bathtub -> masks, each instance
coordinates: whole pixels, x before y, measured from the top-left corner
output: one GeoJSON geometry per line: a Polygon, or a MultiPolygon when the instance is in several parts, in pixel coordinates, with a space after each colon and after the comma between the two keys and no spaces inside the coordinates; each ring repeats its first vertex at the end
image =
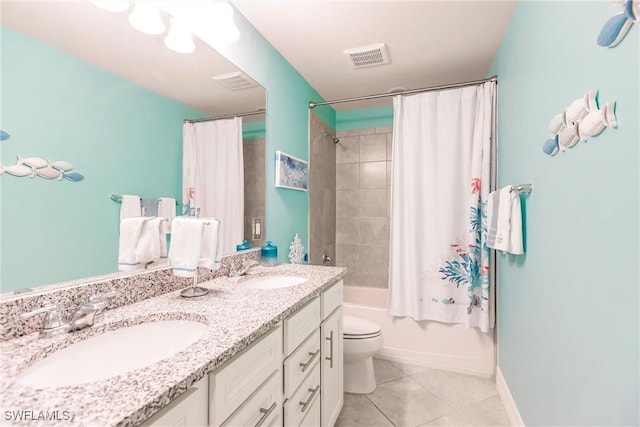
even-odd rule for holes
{"type": "Polygon", "coordinates": [[[388,289],[344,286],[344,314],[370,320],[382,326],[384,346],[376,358],[478,375],[485,377],[494,376],[496,351],[493,332],[486,334],[476,328],[468,329],[463,325],[449,324],[432,321],[416,321],[410,318],[392,317],[386,312],[388,289]]]}

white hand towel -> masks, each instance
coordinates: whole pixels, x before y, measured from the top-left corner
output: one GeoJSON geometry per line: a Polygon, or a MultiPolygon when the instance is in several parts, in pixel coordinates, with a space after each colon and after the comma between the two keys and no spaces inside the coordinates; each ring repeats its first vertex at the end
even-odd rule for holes
{"type": "Polygon", "coordinates": [[[172,222],[176,215],[176,202],[174,198],[158,198],[158,211],[157,216],[167,219],[169,221],[164,221],[161,231],[165,234],[171,233],[171,226],[172,222]]]}
{"type": "Polygon", "coordinates": [[[142,228],[135,252],[137,261],[144,267],[149,263],[160,258],[161,256],[160,233],[160,227],[162,222],[162,218],[155,217],[157,218],[149,218],[143,223],[142,228]]]}
{"type": "Polygon", "coordinates": [[[508,186],[489,194],[487,205],[488,231],[487,236],[487,245],[488,247],[514,254],[523,254],[523,249],[521,209],[519,194],[517,191],[511,191],[512,186],[508,186]]]}
{"type": "Polygon", "coordinates": [[[515,190],[511,192],[511,203],[510,222],[509,245],[508,253],[519,255],[524,254],[522,224],[522,211],[521,206],[520,193],[515,190]]]}
{"type": "Polygon", "coordinates": [[[121,221],[127,218],[136,218],[142,216],[141,201],[139,196],[131,195],[122,195],[122,199],[120,213],[120,221],[121,221]]]}
{"type": "Polygon", "coordinates": [[[220,262],[222,247],[222,239],[220,239],[220,226],[221,222],[218,219],[212,218],[203,219],[205,225],[203,231],[202,249],[200,257],[199,266],[207,269],[216,270],[220,268],[221,262],[220,262]]]}
{"type": "Polygon", "coordinates": [[[135,270],[143,268],[145,267],[139,263],[136,256],[136,247],[138,243],[143,225],[147,220],[147,218],[140,217],[136,218],[125,218],[120,223],[119,249],[118,264],[118,269],[122,271],[129,270],[135,270]]]}
{"type": "Polygon", "coordinates": [[[199,263],[202,246],[204,221],[200,219],[178,217],[173,220],[172,225],[172,234],[171,245],[169,251],[169,261],[176,276],[183,277],[194,277],[199,263]]]}

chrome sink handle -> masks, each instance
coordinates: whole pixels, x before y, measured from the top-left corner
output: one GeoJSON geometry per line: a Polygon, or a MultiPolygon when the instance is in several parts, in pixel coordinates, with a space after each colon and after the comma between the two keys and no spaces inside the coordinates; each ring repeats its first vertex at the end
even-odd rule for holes
{"type": "Polygon", "coordinates": [[[89,298],[89,304],[93,304],[93,305],[96,310],[94,321],[94,323],[98,323],[102,321],[104,317],[104,311],[108,305],[106,299],[115,297],[118,294],[114,291],[105,293],[102,294],[94,295],[89,298]]]}
{"type": "Polygon", "coordinates": [[[57,334],[67,332],[69,329],[69,324],[63,321],[59,309],[58,305],[52,304],[20,315],[21,320],[26,320],[39,314],[46,313],[42,325],[40,332],[40,337],[47,338],[57,334]]]}
{"type": "Polygon", "coordinates": [[[78,307],[70,322],[70,331],[72,332],[92,326],[103,319],[103,313],[107,305],[105,298],[111,297],[117,294],[114,292],[91,296],[87,303],[85,303],[78,307]]]}

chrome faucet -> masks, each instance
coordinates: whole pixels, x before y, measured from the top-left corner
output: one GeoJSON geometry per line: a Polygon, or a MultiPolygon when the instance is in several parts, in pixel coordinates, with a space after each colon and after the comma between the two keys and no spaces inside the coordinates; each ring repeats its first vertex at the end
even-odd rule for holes
{"type": "Polygon", "coordinates": [[[89,327],[102,320],[107,304],[105,299],[116,295],[114,291],[106,294],[91,296],[88,302],[78,307],[70,322],[66,322],[63,320],[58,306],[54,304],[34,310],[30,312],[20,315],[21,320],[25,320],[39,314],[46,313],[40,333],[40,337],[47,338],[60,333],[71,332],[83,329],[89,327]]]}
{"type": "Polygon", "coordinates": [[[39,336],[42,338],[48,338],[55,335],[69,331],[69,323],[63,321],[58,305],[52,304],[20,315],[21,320],[25,320],[40,314],[46,313],[42,325],[39,336]]]}
{"type": "Polygon", "coordinates": [[[229,277],[236,277],[246,275],[251,268],[260,264],[258,261],[244,257],[239,265],[233,264],[230,266],[229,277]]]}

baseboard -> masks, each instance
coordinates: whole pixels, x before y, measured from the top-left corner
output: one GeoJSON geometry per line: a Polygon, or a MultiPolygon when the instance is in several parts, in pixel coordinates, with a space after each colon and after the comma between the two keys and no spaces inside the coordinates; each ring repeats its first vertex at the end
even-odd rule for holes
{"type": "Polygon", "coordinates": [[[496,368],[496,387],[502,401],[507,416],[511,426],[525,426],[514,400],[499,366],[496,368]]]}

